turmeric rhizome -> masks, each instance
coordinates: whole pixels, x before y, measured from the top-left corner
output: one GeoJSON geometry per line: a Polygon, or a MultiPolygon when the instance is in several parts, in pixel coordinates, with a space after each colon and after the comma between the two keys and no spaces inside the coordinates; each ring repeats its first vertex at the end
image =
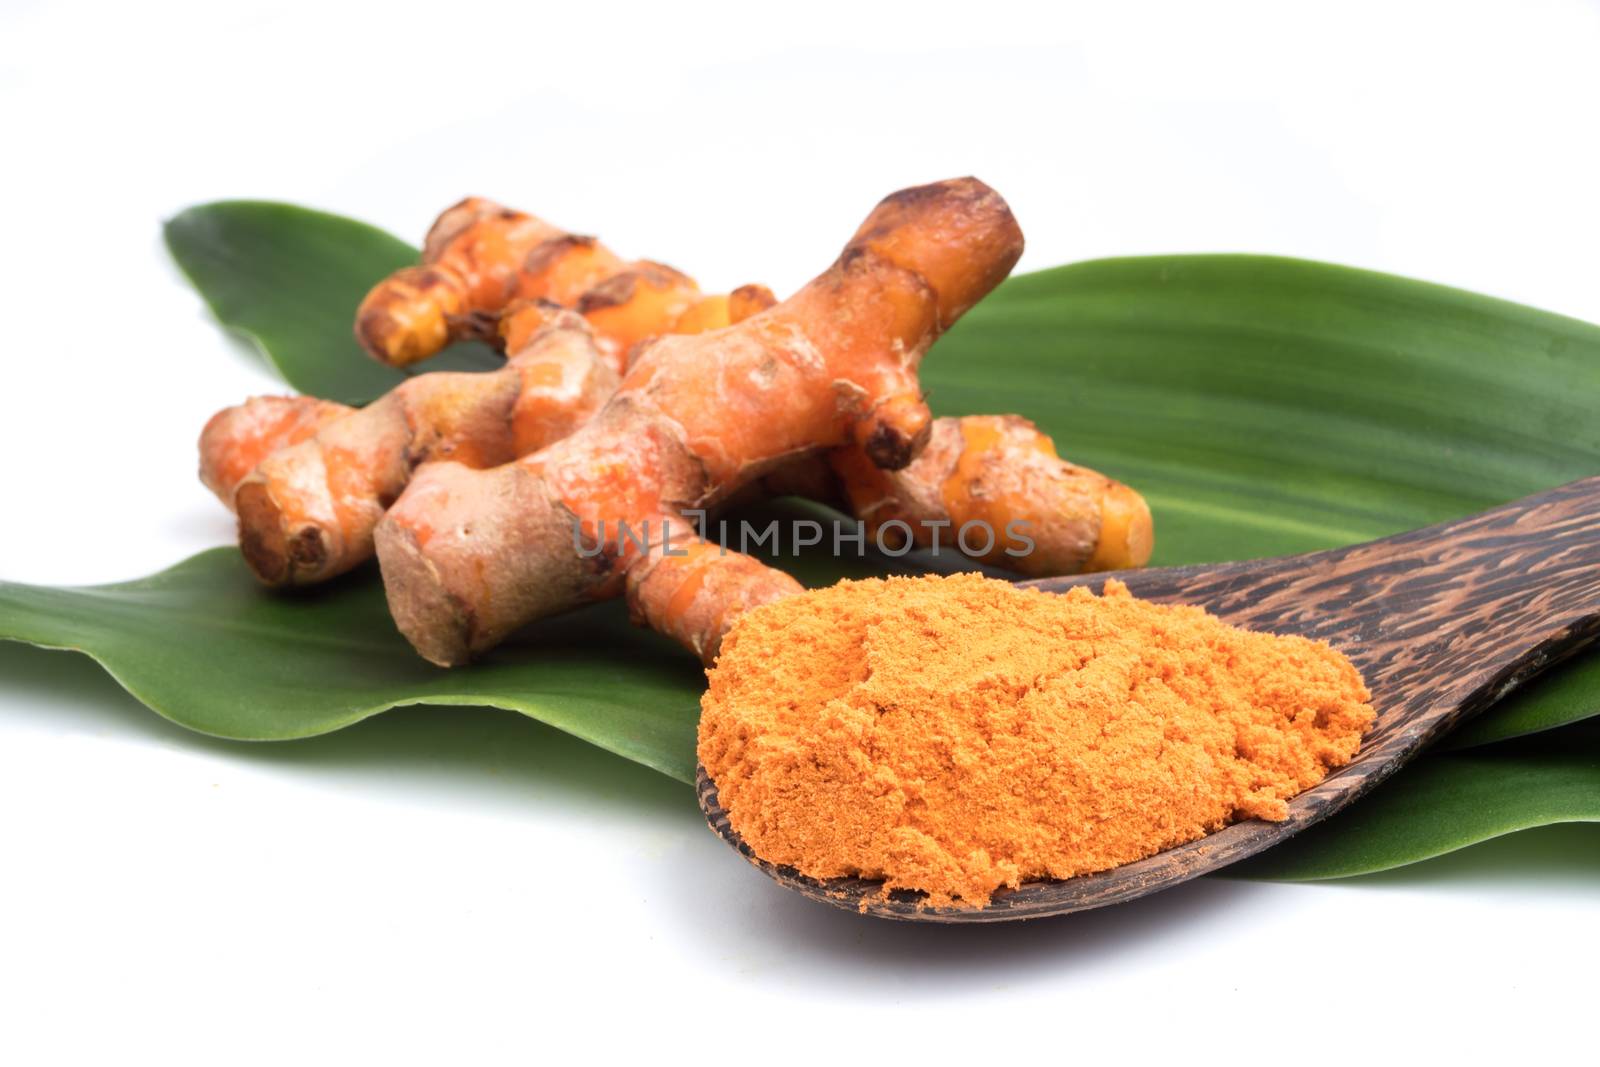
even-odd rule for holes
{"type": "Polygon", "coordinates": [[[1033,880],[1065,878],[1126,864],[1248,818],[1283,819],[1287,801],[1351,760],[1374,719],[1369,693],[1350,661],[1323,643],[1230,627],[1198,608],[1142,602],[1113,580],[1099,597],[1082,587],[1057,596],[971,574],[847,582],[773,602],[742,617],[725,640],[702,705],[698,752],[733,827],[760,857],[816,878],[859,876],[883,880],[886,888],[924,890],[928,905],[983,906],[996,890],[1033,880]]]}

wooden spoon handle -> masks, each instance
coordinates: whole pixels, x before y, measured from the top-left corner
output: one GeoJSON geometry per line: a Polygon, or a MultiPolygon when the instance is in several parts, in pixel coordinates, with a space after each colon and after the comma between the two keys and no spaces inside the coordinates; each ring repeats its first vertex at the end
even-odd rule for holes
{"type": "Polygon", "coordinates": [[[1600,635],[1600,478],[1589,478],[1456,522],[1345,550],[1328,564],[1325,577],[1308,593],[1349,617],[1336,642],[1355,658],[1372,686],[1406,706],[1459,705],[1453,721],[1494,701],[1521,681],[1600,635]]]}
{"type": "MultiPolygon", "coordinates": [[[[1203,605],[1233,624],[1326,640],[1353,658],[1386,712],[1437,709],[1435,714],[1397,717],[1435,733],[1498,698],[1521,681],[1600,636],[1600,478],[1588,478],[1460,520],[1364,544],[1301,556],[1210,566],[1175,568],[1119,575],[1138,596],[1203,605]]],[[[1035,583],[1053,589],[1095,581],[1102,576],[1035,583]]]]}

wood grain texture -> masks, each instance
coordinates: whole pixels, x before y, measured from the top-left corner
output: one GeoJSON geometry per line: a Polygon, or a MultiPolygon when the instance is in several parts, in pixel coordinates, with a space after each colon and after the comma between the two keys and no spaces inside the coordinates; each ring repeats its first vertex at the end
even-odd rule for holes
{"type": "Polygon", "coordinates": [[[1324,640],[1354,661],[1372,691],[1377,720],[1354,761],[1290,802],[1288,819],[1277,824],[1253,819],[1122,867],[1061,881],[1034,882],[1000,893],[983,909],[919,907],[920,894],[899,891],[883,901],[879,883],[860,879],[812,880],[759,860],[731,828],[703,767],[698,768],[698,800],[713,830],[775,880],[815,900],[880,917],[934,922],[993,922],[1061,914],[1132,900],[1243,859],[1338,811],[1370,790],[1440,734],[1600,636],[1600,478],[1588,478],[1472,517],[1351,547],[1275,559],[1040,580],[1025,584],[1055,592],[1083,584],[1099,590],[1107,577],[1118,577],[1137,595],[1157,602],[1197,604],[1233,625],[1324,640]]]}

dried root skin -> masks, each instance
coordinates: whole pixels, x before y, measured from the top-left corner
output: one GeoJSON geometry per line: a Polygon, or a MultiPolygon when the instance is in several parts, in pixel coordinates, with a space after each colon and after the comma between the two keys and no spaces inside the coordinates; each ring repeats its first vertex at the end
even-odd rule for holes
{"type": "Polygon", "coordinates": [[[451,342],[464,337],[489,335],[494,319],[518,293],[522,266],[531,251],[551,240],[568,236],[549,223],[479,198],[469,198],[447,210],[434,225],[425,244],[422,265],[398,271],[372,288],[357,311],[355,336],[370,355],[392,366],[406,366],[430,357],[451,342]]]}
{"type": "Polygon", "coordinates": [[[528,347],[534,337],[550,326],[563,310],[563,305],[541,298],[524,298],[513,301],[505,308],[497,323],[498,342],[503,351],[514,354],[528,347]]]}
{"type": "MultiPolygon", "coordinates": [[[[449,458],[479,468],[535,451],[567,435],[592,416],[618,387],[617,373],[599,355],[582,319],[544,297],[515,300],[501,316],[497,328],[522,385],[509,415],[511,442],[507,453],[499,429],[461,391],[490,384],[488,379],[425,375],[401,387],[406,436],[396,435],[395,402],[382,402],[334,434],[365,449],[343,448],[333,471],[321,447],[278,458],[255,479],[240,542],[255,571],[270,585],[309,584],[343,573],[372,555],[371,530],[382,510],[398,495],[417,462],[449,458]],[[344,505],[337,503],[330,482],[338,482],[344,505]],[[398,467],[391,460],[403,453],[409,464],[398,467]]],[[[303,444],[336,419],[357,414],[354,408],[304,397],[258,399],[216,415],[201,438],[202,477],[231,509],[238,486],[276,452],[303,444]]],[[[616,260],[588,238],[554,242],[605,266],[616,260]]],[[[768,306],[765,286],[746,286],[737,306],[745,315],[768,306]]],[[[543,244],[530,255],[542,259],[547,282],[562,264],[543,244]]],[[[684,325],[704,329],[720,328],[726,321],[706,319],[684,325]]],[[[584,280],[570,272],[563,275],[574,288],[584,280]]],[[[571,294],[552,283],[557,296],[571,294]]],[[[726,315],[728,297],[717,304],[726,315]]]]}
{"type": "Polygon", "coordinates": [[[666,333],[686,335],[710,332],[738,323],[775,305],[777,301],[771,290],[764,285],[750,284],[741,287],[727,294],[714,294],[701,297],[679,316],[666,333]]]}
{"type": "Polygon", "coordinates": [[[909,391],[891,394],[874,406],[870,418],[859,422],[856,429],[856,443],[863,454],[876,468],[886,471],[902,470],[927,446],[932,429],[933,419],[920,391],[909,391]]]}
{"type": "Polygon", "coordinates": [[[234,495],[240,483],[268,456],[279,449],[308,439],[332,421],[354,410],[342,404],[307,396],[258,396],[217,413],[205,426],[199,439],[200,479],[231,511],[234,507],[234,495]]]}
{"type": "Polygon", "coordinates": [[[728,294],[712,294],[698,299],[674,321],[667,332],[681,334],[697,334],[723,328],[731,324],[728,294]]]}
{"type": "Polygon", "coordinates": [[[1125,484],[1107,479],[1109,483],[1102,498],[1101,536],[1093,555],[1083,568],[1084,572],[1100,572],[1142,567],[1150,561],[1154,546],[1153,520],[1147,503],[1138,492],[1125,484]]]}
{"type": "Polygon", "coordinates": [[[539,299],[569,307],[576,304],[586,292],[628,268],[627,263],[593,237],[564,234],[540,243],[529,251],[523,262],[518,283],[517,296],[521,299],[539,299]]]}
{"type": "Polygon", "coordinates": [[[269,455],[239,487],[240,544],[253,570],[268,585],[299,585],[322,581],[353,568],[373,555],[373,531],[386,508],[402,493],[419,464],[447,460],[473,467],[494,467],[565,436],[595,413],[615,389],[616,376],[600,359],[582,322],[565,314],[537,336],[500,371],[489,373],[434,373],[410,378],[374,404],[328,423],[313,437],[269,455]]]}
{"type": "Polygon", "coordinates": [[[519,379],[519,389],[512,413],[512,450],[515,457],[530,454],[575,432],[604,406],[619,384],[617,374],[600,355],[587,331],[557,325],[508,363],[519,379]]]}
{"type": "MultiPolygon", "coordinates": [[[[620,374],[630,350],[643,340],[669,331],[702,297],[693,280],[670,267],[647,261],[627,263],[594,238],[567,233],[534,217],[479,198],[468,198],[442,213],[428,234],[420,266],[401,269],[374,287],[357,311],[356,338],[373,357],[395,366],[407,366],[434,355],[453,341],[473,336],[491,342],[507,333],[502,318],[512,304],[542,300],[573,307],[590,319],[600,348],[620,374]]],[[[742,308],[761,296],[754,291],[743,296],[742,308]]],[[[706,329],[691,322],[685,328],[706,329]]]]}
{"type": "Polygon", "coordinates": [[[630,268],[615,274],[583,293],[575,307],[590,323],[601,351],[607,355],[619,372],[626,367],[630,353],[639,343],[671,331],[678,320],[703,298],[696,283],[685,274],[663,264],[641,261],[630,268]]]}
{"type": "Polygon", "coordinates": [[[917,542],[927,546],[934,532],[929,523],[943,523],[941,543],[951,545],[964,523],[981,523],[994,533],[992,539],[976,530],[968,544],[975,548],[990,545],[976,558],[1035,577],[1143,566],[1153,548],[1153,529],[1149,510],[1137,492],[1101,474],[1059,459],[1052,441],[1029,421],[1016,416],[972,416],[936,420],[928,447],[905,470],[889,472],[877,468],[860,450],[842,449],[830,453],[829,462],[841,480],[850,509],[875,532],[894,519],[909,525],[917,542]],[[1006,534],[1014,522],[1034,545],[1025,555],[1009,555],[1006,550],[1023,551],[1025,543],[1006,534]]]}
{"type": "Polygon", "coordinates": [[[886,197],[857,231],[846,254],[869,254],[914,273],[932,289],[936,303],[939,331],[945,330],[1008,275],[1023,251],[1023,233],[1000,195],[979,180],[970,177],[905,189],[886,197]]]}
{"type": "Polygon", "coordinates": [[[473,470],[457,464],[431,464],[421,470],[376,529],[376,547],[394,620],[425,658],[442,666],[458,665],[493,646],[528,621],[623,593],[626,567],[645,547],[619,534],[623,520],[641,541],[648,536],[643,519],[663,515],[703,492],[703,472],[677,441],[673,428],[657,416],[614,401],[577,433],[521,460],[488,470],[473,470]],[[615,502],[605,509],[573,508],[569,502],[600,499],[615,502]]]}
{"type": "Polygon", "coordinates": [[[400,495],[417,464],[434,452],[465,452],[469,461],[496,463],[511,457],[509,423],[517,385],[514,376],[499,371],[493,374],[430,374],[407,380],[382,399],[330,425],[313,438],[270,455],[241,485],[237,493],[241,548],[257,576],[268,585],[299,585],[323,581],[350,569],[371,555],[371,532],[386,506],[400,495]]]}
{"type": "Polygon", "coordinates": [[[578,606],[618,579],[605,570],[605,559],[579,560],[574,550],[574,535],[568,517],[550,505],[550,494],[537,474],[515,463],[481,473],[454,463],[437,463],[419,470],[398,507],[409,508],[411,521],[394,522],[391,515],[377,527],[376,542],[391,615],[422,656],[440,666],[459,665],[496,644],[515,626],[507,620],[578,606]]]}
{"type": "Polygon", "coordinates": [[[653,544],[651,550],[627,570],[627,595],[630,613],[634,620],[676,640],[697,655],[708,666],[715,662],[723,637],[736,619],[755,607],[803,591],[803,587],[787,573],[771,567],[754,558],[692,536],[688,536],[669,547],[665,541],[653,544]]]}
{"type": "Polygon", "coordinates": [[[727,301],[729,324],[741,322],[776,305],[778,301],[771,289],[761,284],[747,284],[736,289],[728,294],[727,301]]]}
{"type": "MultiPolygon", "coordinates": [[[[395,619],[411,642],[433,662],[454,663],[491,645],[518,625],[594,596],[621,591],[599,576],[622,575],[649,554],[629,545],[606,544],[599,555],[585,558],[571,541],[573,518],[597,530],[601,521],[638,528],[647,520],[718,500],[804,451],[892,437],[879,451],[891,459],[913,454],[929,422],[917,396],[916,363],[943,328],[1002,279],[1021,253],[1021,233],[999,195],[971,178],[896,193],[877,207],[832,267],[784,303],[713,333],[659,338],[641,351],[602,414],[563,442],[489,472],[439,465],[416,479],[378,527],[377,546],[395,619]],[[568,534],[564,545],[549,532],[559,528],[568,534]]],[[[636,605],[649,618],[657,601],[675,603],[672,575],[691,582],[700,571],[675,565],[646,583],[653,591],[636,605]]],[[[703,649],[721,638],[697,623],[679,628],[703,649]]]]}

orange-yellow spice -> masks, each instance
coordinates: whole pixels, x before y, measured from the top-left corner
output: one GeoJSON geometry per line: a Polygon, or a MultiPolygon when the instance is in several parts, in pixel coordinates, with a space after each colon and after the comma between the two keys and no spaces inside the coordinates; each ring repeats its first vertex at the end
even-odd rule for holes
{"type": "Polygon", "coordinates": [[[847,582],[761,606],[740,620],[725,640],[702,705],[698,752],[735,830],[762,858],[819,878],[853,875],[884,879],[887,887],[926,890],[928,904],[982,906],[996,889],[1042,878],[1064,878],[1125,864],[1248,818],[1283,819],[1289,799],[1352,759],[1375,716],[1363,681],[1349,660],[1323,643],[1232,628],[1198,608],[1142,602],[1113,580],[1099,597],[1082,588],[1054,596],[971,574],[847,582]]]}

